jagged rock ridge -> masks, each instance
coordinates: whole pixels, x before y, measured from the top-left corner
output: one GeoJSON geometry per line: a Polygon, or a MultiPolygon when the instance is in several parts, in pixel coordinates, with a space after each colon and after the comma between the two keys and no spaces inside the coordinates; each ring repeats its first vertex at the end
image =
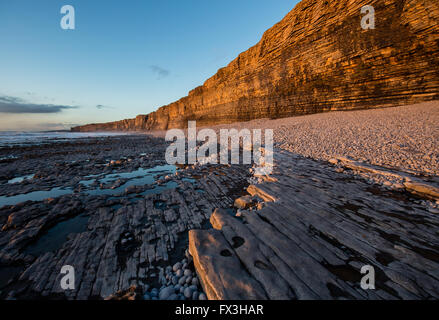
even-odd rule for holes
{"type": "Polygon", "coordinates": [[[197,120],[199,125],[208,125],[250,120],[260,118],[275,118],[336,110],[344,110],[412,103],[428,100],[439,99],[439,2],[435,0],[404,0],[368,1],[336,0],[332,1],[318,0],[303,0],[281,21],[265,32],[259,43],[241,54],[226,67],[221,69],[201,86],[191,91],[188,96],[146,115],[140,115],[133,119],[101,124],[95,124],[72,128],[73,131],[117,130],[153,130],[187,126],[187,120],[197,120]],[[363,5],[371,5],[375,8],[376,29],[363,30],[360,23],[362,16],[360,10],[363,5]]]}

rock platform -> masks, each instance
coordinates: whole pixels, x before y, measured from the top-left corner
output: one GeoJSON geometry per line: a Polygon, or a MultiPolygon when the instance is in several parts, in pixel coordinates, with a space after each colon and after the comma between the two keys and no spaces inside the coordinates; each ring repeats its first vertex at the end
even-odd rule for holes
{"type": "MultiPolygon", "coordinates": [[[[413,192],[413,184],[401,189],[379,185],[357,173],[369,170],[374,174],[386,172],[394,177],[397,173],[382,168],[378,170],[346,159],[328,162],[299,157],[285,151],[280,151],[275,154],[276,166],[270,179],[259,178],[257,182],[249,186],[248,192],[260,200],[253,208],[239,212],[238,217],[233,217],[222,209],[216,209],[210,219],[213,228],[209,230],[191,230],[189,236],[189,246],[199,278],[209,299],[439,299],[439,228],[438,201],[431,199],[431,191],[425,198],[426,193],[413,192]],[[368,265],[373,266],[375,273],[375,290],[365,290],[361,289],[362,267],[368,265]]],[[[430,186],[427,190],[437,190],[437,182],[427,178],[411,176],[407,173],[402,173],[399,177],[412,181],[424,181],[422,186],[430,186]]]]}

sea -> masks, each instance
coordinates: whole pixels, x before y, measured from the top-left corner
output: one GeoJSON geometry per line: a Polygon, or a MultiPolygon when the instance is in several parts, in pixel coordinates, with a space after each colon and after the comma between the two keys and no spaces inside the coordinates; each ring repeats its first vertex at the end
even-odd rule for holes
{"type": "Polygon", "coordinates": [[[60,142],[65,142],[66,140],[82,138],[102,137],[109,136],[127,135],[131,135],[134,133],[124,132],[81,132],[59,131],[44,131],[39,132],[31,131],[33,132],[23,131],[0,131],[0,147],[15,146],[25,146],[46,144],[60,142]]]}

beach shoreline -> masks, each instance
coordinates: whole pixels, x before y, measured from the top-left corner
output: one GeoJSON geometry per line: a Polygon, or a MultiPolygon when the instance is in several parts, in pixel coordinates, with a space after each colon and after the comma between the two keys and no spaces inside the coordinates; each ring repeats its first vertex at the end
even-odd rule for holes
{"type": "MultiPolygon", "coordinates": [[[[140,132],[118,136],[75,139],[48,144],[1,148],[0,187],[0,294],[3,299],[163,299],[199,299],[219,297],[254,297],[255,292],[260,292],[259,298],[268,299],[337,298],[336,290],[316,289],[315,293],[295,291],[317,270],[334,270],[332,265],[310,263],[309,274],[303,274],[297,279],[291,279],[275,288],[263,279],[246,262],[261,259],[234,246],[242,235],[232,236],[229,250],[236,261],[236,275],[242,274],[252,284],[255,280],[268,286],[249,292],[239,292],[239,288],[232,286],[225,288],[205,273],[203,253],[217,257],[218,265],[210,266],[232,281],[236,280],[218,253],[211,251],[216,245],[201,247],[207,232],[213,237],[230,237],[223,227],[233,221],[233,228],[255,228],[252,232],[258,236],[244,240],[253,245],[268,239],[280,239],[271,244],[271,250],[279,250],[278,243],[291,243],[293,234],[301,234],[300,223],[311,226],[312,232],[302,239],[304,243],[316,241],[316,248],[329,247],[329,252],[294,251],[318,256],[323,254],[342,264],[338,252],[343,246],[358,251],[354,233],[348,237],[337,225],[329,229],[323,221],[333,219],[357,232],[361,229],[369,247],[352,261],[353,257],[347,258],[346,266],[351,272],[361,267],[359,261],[373,263],[391,280],[380,282],[381,290],[377,295],[365,295],[346,279],[330,272],[320,281],[340,284],[348,299],[399,297],[406,298],[436,296],[437,292],[428,285],[428,295],[402,287],[398,277],[406,276],[418,286],[424,285],[434,273],[431,268],[438,262],[433,258],[438,252],[433,226],[438,225],[439,201],[418,192],[427,186],[439,188],[439,180],[434,166],[437,160],[437,139],[438,101],[413,106],[322,114],[273,120],[261,120],[224,126],[214,126],[214,131],[223,128],[274,129],[275,144],[274,171],[271,176],[255,176],[251,165],[189,165],[171,166],[165,162],[165,152],[169,143],[164,140],[165,132],[140,132]],[[64,291],[59,285],[61,266],[74,265],[80,286],[73,292],[64,291]],[[302,222],[291,220],[291,225],[279,225],[273,220],[271,225],[281,229],[266,234],[271,227],[257,217],[286,219],[285,214],[290,211],[293,218],[297,213],[318,212],[324,220],[313,220],[313,215],[301,215],[302,222]],[[421,268],[414,259],[425,261],[425,274],[394,275],[381,257],[391,258],[401,268],[421,268]],[[429,156],[432,161],[395,146],[406,140],[408,134],[413,138],[405,144],[429,156]],[[403,257],[394,245],[402,246],[411,259],[403,257]],[[393,234],[400,239],[394,244],[386,234],[393,234]],[[352,146],[364,143],[364,150],[352,146]],[[424,248],[426,239],[431,242],[428,249],[424,248]],[[409,114],[413,115],[408,123],[404,118],[409,114]],[[328,243],[328,232],[335,241],[328,243]],[[389,281],[398,294],[388,288],[389,281]],[[206,283],[217,284],[208,290],[206,283]],[[423,129],[414,130],[424,121],[423,129]],[[362,125],[369,127],[371,131],[364,131],[362,125]],[[217,208],[227,209],[213,214],[217,208]],[[407,222],[412,227],[407,234],[407,222]]],[[[280,262],[266,262],[261,265],[273,263],[274,277],[279,278],[280,262]]],[[[277,253],[281,260],[293,262],[281,252],[277,253]]]]}
{"type": "Polygon", "coordinates": [[[230,167],[221,165],[198,168],[191,166],[176,166],[167,164],[164,157],[167,144],[163,139],[139,133],[128,135],[76,139],[48,144],[3,148],[0,153],[11,154],[12,150],[15,157],[3,160],[0,170],[0,294],[3,299],[37,299],[41,298],[64,299],[166,299],[205,299],[187,250],[188,246],[187,232],[191,229],[209,228],[208,218],[215,207],[228,207],[233,211],[233,202],[247,187],[248,169],[244,166],[230,167]],[[60,286],[60,269],[62,265],[74,265],[79,287],[75,292],[64,292],[60,286]],[[175,285],[176,277],[184,272],[184,283],[180,283],[179,294],[165,296],[158,291],[163,286],[175,285]]]}

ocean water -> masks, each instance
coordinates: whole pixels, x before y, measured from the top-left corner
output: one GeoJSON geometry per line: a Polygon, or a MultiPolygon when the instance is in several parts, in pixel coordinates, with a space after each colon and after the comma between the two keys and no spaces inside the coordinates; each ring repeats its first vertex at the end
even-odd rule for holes
{"type": "Polygon", "coordinates": [[[0,147],[11,146],[19,146],[34,145],[51,143],[58,142],[62,142],[71,139],[94,137],[116,136],[121,135],[129,135],[134,133],[124,132],[66,132],[62,131],[38,132],[10,131],[0,131],[0,147]]]}

